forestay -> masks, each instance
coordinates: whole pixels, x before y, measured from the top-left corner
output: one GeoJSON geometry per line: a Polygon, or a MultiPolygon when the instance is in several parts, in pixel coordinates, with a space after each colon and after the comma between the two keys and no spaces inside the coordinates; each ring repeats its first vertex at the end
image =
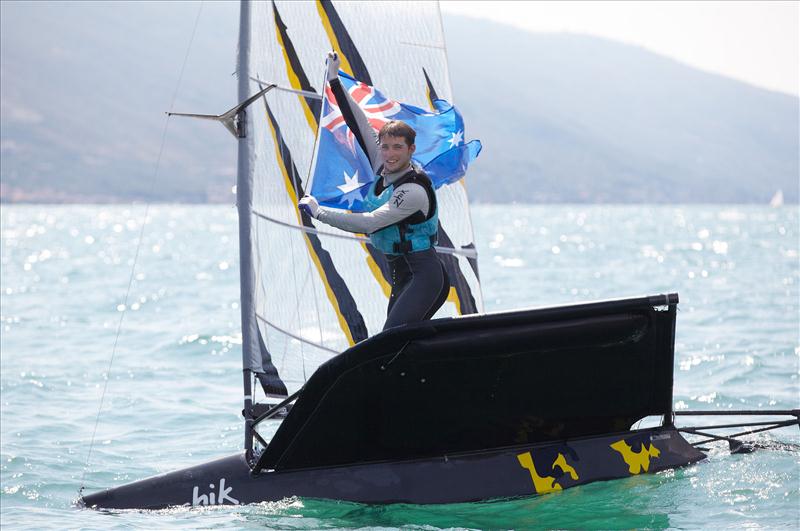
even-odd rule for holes
{"type": "MultiPolygon", "coordinates": [[[[275,367],[291,393],[300,386],[320,363],[382,329],[390,290],[384,259],[364,238],[321,224],[299,212],[297,203],[307,189],[320,113],[326,51],[336,50],[342,58],[342,70],[355,78],[378,88],[391,99],[430,109],[437,97],[453,102],[438,4],[430,2],[376,3],[346,2],[252,2],[249,6],[249,56],[240,52],[240,76],[247,75],[250,95],[271,82],[279,86],[247,110],[247,138],[242,140],[245,162],[240,154],[240,181],[248,179],[252,195],[249,235],[243,234],[242,243],[250,246],[253,315],[243,315],[243,328],[259,334],[245,334],[245,368],[260,374],[275,367]],[[294,93],[280,88],[291,88],[304,93],[294,93]]],[[[447,268],[453,286],[447,302],[435,317],[482,312],[482,303],[467,195],[463,180],[442,187],[437,191],[440,207],[440,255],[447,268]]],[[[240,206],[249,202],[239,194],[240,206]]]]}

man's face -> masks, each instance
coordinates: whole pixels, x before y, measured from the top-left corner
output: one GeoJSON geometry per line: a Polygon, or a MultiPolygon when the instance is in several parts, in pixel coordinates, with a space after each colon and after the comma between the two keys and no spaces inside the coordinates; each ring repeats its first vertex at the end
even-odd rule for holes
{"type": "Polygon", "coordinates": [[[380,149],[384,170],[389,173],[398,171],[407,167],[415,150],[415,145],[407,145],[405,138],[397,136],[384,135],[380,142],[380,149]]]}

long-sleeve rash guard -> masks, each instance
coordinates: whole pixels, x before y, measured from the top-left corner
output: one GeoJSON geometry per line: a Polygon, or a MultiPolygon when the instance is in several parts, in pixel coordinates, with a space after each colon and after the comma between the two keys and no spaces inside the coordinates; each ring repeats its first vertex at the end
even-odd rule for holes
{"type": "MultiPolygon", "coordinates": [[[[421,185],[412,182],[403,184],[395,188],[389,201],[374,211],[363,213],[350,213],[324,207],[320,207],[317,216],[320,221],[349,232],[369,234],[401,221],[419,211],[427,216],[430,207],[427,193],[421,185]]],[[[332,91],[341,110],[346,123],[367,156],[374,172],[378,173],[382,167],[377,135],[361,109],[352,99],[337,77],[330,81],[332,91]]],[[[383,174],[381,177],[387,187],[411,170],[410,166],[398,172],[383,174]]]]}

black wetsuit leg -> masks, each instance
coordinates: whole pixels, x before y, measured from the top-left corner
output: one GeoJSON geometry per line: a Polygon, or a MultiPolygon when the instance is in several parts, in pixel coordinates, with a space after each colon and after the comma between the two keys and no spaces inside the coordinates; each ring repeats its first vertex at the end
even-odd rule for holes
{"type": "Polygon", "coordinates": [[[387,318],[384,329],[409,323],[430,319],[446,300],[450,285],[445,268],[432,248],[428,250],[396,256],[386,256],[392,273],[392,291],[387,312],[387,318]]]}

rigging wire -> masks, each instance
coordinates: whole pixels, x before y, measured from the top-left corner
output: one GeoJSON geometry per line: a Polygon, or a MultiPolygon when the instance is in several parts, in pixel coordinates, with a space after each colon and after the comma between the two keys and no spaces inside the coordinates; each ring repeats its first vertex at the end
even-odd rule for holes
{"type": "MultiPolygon", "coordinates": [[[[295,312],[298,326],[302,326],[302,320],[299,312],[300,306],[299,297],[298,299],[299,286],[296,275],[296,268],[291,266],[295,290],[295,312]]],[[[304,342],[300,341],[300,350],[304,382],[307,380],[306,375],[305,363],[304,348],[303,349],[304,342]]],[[[293,265],[296,262],[295,259],[294,243],[293,242],[294,238],[290,238],[290,246],[293,265]]],[[[301,333],[302,335],[302,328],[300,328],[301,333]]]]}
{"type": "MultiPolygon", "coordinates": [[[[321,317],[318,300],[316,286],[312,280],[310,288],[313,294],[314,304],[317,320],[319,339],[321,345],[324,341],[324,337],[322,331],[321,317]]],[[[308,274],[310,278],[315,278],[310,250],[306,253],[308,268],[308,274]]],[[[305,358],[303,362],[304,380],[305,376],[305,358]]],[[[310,246],[310,242],[306,243],[310,246]]]]}
{"type": "MultiPolygon", "coordinates": [[[[78,493],[80,497],[85,487],[85,478],[89,467],[101,414],[121,331],[128,306],[128,301],[135,276],[135,272],[152,200],[148,199],[146,204],[130,274],[124,298],[123,307],[117,326],[111,354],[105,376],[103,388],[85,464],[83,469],[78,493]]],[[[178,78],[170,103],[169,110],[172,111],[181,84],[203,8],[204,0],[201,0],[178,78]]],[[[151,198],[159,172],[171,116],[167,115],[162,132],[160,145],[150,183],[147,197],[151,198]]]]}
{"type": "MultiPolygon", "coordinates": [[[[337,354],[339,353],[334,350],[323,346],[324,338],[322,331],[321,317],[316,290],[316,286],[313,279],[318,277],[314,273],[313,266],[312,268],[310,253],[307,253],[309,266],[307,270],[307,280],[311,280],[311,289],[314,295],[314,304],[316,313],[319,338],[319,346],[325,350],[331,351],[337,354]]],[[[306,281],[304,281],[304,288],[306,284],[306,281]]]]}
{"type": "MultiPolygon", "coordinates": [[[[310,193],[310,189],[313,184],[313,179],[311,175],[316,155],[317,145],[317,141],[319,134],[319,126],[321,119],[321,115],[317,117],[317,129],[315,132],[311,155],[305,181],[309,187],[303,191],[307,194],[310,193]]],[[[321,317],[317,295],[316,286],[312,280],[311,288],[317,320],[319,339],[320,344],[323,343],[323,338],[321,322],[321,317]]],[[[305,254],[307,259],[308,275],[313,279],[314,275],[311,253],[311,243],[307,232],[302,235],[306,241],[307,252],[305,254]]],[[[299,192],[301,188],[302,182],[300,175],[295,171],[292,176],[295,190],[299,192]]],[[[301,356],[304,381],[307,381],[305,358],[302,348],[302,341],[301,344],[301,356]]],[[[299,320],[298,325],[302,326],[302,321],[299,320]]],[[[302,219],[298,225],[303,226],[302,219]]],[[[320,107],[320,114],[322,109],[322,104],[320,107]]],[[[294,283],[297,285],[296,278],[294,283]]],[[[300,332],[302,336],[302,327],[300,332]]]]}
{"type": "Polygon", "coordinates": [[[284,337],[284,341],[283,343],[284,347],[283,352],[281,359],[280,374],[284,374],[285,362],[288,351],[288,348],[289,342],[288,338],[284,337]]]}
{"type": "MultiPolygon", "coordinates": [[[[308,186],[307,192],[310,193],[313,185],[313,177],[312,172],[317,154],[318,139],[320,134],[320,125],[322,118],[321,114],[324,105],[320,105],[320,116],[317,117],[317,129],[314,136],[314,143],[312,147],[312,155],[309,161],[309,166],[306,177],[306,182],[308,186]]],[[[322,331],[321,316],[318,303],[316,286],[312,281],[312,289],[314,297],[314,301],[318,327],[319,339],[321,345],[324,341],[324,337],[322,331]]],[[[309,273],[313,278],[313,267],[310,249],[308,253],[306,253],[309,273]]],[[[295,187],[298,191],[300,189],[301,181],[300,175],[295,174],[296,183],[295,187]]],[[[310,245],[310,240],[306,232],[304,235],[307,240],[307,244],[310,245]]],[[[323,92],[325,82],[323,73],[323,92]]]]}
{"type": "MultiPolygon", "coordinates": [[[[322,330],[321,316],[319,306],[316,286],[314,282],[312,281],[311,289],[313,294],[314,299],[314,303],[317,319],[319,339],[320,344],[324,343],[324,338],[322,330]]],[[[308,274],[313,278],[317,277],[314,274],[312,260],[310,252],[306,253],[308,266],[308,274]]],[[[304,370],[305,373],[305,367],[304,370]]]]}

